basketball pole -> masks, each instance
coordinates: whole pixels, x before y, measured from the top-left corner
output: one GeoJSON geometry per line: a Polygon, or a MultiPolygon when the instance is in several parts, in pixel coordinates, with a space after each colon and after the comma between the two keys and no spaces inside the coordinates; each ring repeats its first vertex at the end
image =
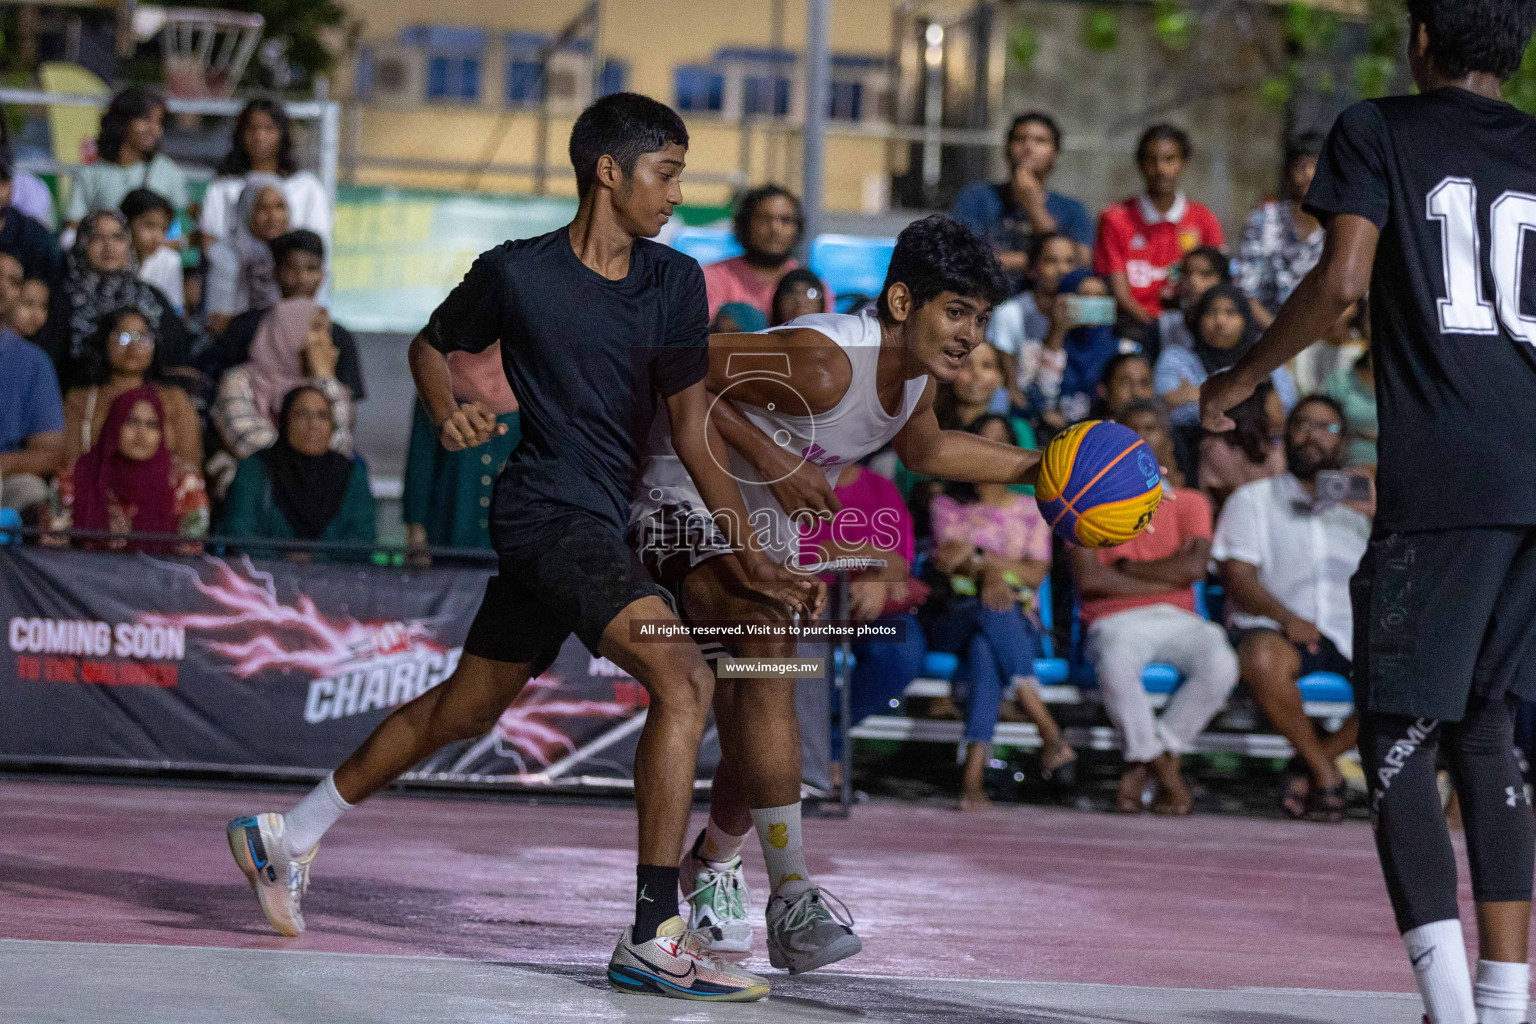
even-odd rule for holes
{"type": "Polygon", "coordinates": [[[824,153],[825,124],[829,102],[830,64],[828,35],[832,0],[807,0],[805,103],[802,133],[802,207],[804,220],[803,243],[808,245],[823,231],[824,153]]]}

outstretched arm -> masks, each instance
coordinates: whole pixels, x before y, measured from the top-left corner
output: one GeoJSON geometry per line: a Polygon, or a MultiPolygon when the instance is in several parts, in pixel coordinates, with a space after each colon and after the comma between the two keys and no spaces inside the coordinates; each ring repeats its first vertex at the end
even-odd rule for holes
{"type": "Polygon", "coordinates": [[[941,430],[933,410],[934,383],[930,380],[927,390],[907,423],[894,439],[893,444],[904,465],[913,472],[949,480],[977,483],[1033,484],[1037,473],[1040,453],[997,442],[967,432],[941,430]]]}
{"type": "Polygon", "coordinates": [[[1226,412],[1250,396],[1260,381],[1325,335],[1348,309],[1368,292],[1381,229],[1368,218],[1352,214],[1338,214],[1329,222],[1323,255],[1290,296],[1260,340],[1231,369],[1211,375],[1201,389],[1201,423],[1210,432],[1225,432],[1234,428],[1226,412]]]}

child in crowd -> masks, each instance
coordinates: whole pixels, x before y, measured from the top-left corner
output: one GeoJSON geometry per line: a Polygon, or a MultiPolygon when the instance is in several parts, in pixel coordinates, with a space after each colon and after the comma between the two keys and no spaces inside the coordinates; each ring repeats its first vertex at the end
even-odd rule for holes
{"type": "Polygon", "coordinates": [[[182,267],[180,253],[166,242],[175,215],[169,200],[146,187],[131,190],[124,198],[119,208],[128,221],[131,243],[138,266],[138,278],[154,285],[165,294],[178,314],[185,313],[185,300],[182,267]]]}
{"type": "Polygon", "coordinates": [[[17,301],[12,307],[8,319],[8,326],[22,337],[30,340],[39,333],[47,321],[50,297],[50,290],[46,282],[38,278],[30,278],[23,282],[17,301]]]}

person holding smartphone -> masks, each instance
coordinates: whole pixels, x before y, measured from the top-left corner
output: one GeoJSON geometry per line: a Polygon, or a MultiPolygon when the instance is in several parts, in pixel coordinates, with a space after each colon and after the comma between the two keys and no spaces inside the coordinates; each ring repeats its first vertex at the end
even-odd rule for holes
{"type": "Polygon", "coordinates": [[[1104,367],[1122,348],[1113,328],[1116,317],[1115,303],[1108,282],[1086,270],[1076,270],[1064,276],[1059,286],[1051,320],[1051,328],[1045,340],[1042,361],[1050,361],[1061,367],[1059,391],[1053,402],[1047,396],[1041,421],[1055,430],[1087,415],[1095,398],[1104,367]]]}

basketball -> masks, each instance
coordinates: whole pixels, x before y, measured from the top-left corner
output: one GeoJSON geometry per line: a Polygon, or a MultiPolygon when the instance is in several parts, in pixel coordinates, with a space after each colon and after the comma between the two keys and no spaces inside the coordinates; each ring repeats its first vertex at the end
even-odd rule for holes
{"type": "Polygon", "coordinates": [[[1055,533],[1068,543],[1089,548],[1113,547],[1132,540],[1148,525],[1163,493],[1159,460],[1138,434],[1123,425],[1106,421],[1087,421],[1072,426],[1053,439],[1042,455],[1036,486],[1036,500],[1042,514],[1055,533]]]}

